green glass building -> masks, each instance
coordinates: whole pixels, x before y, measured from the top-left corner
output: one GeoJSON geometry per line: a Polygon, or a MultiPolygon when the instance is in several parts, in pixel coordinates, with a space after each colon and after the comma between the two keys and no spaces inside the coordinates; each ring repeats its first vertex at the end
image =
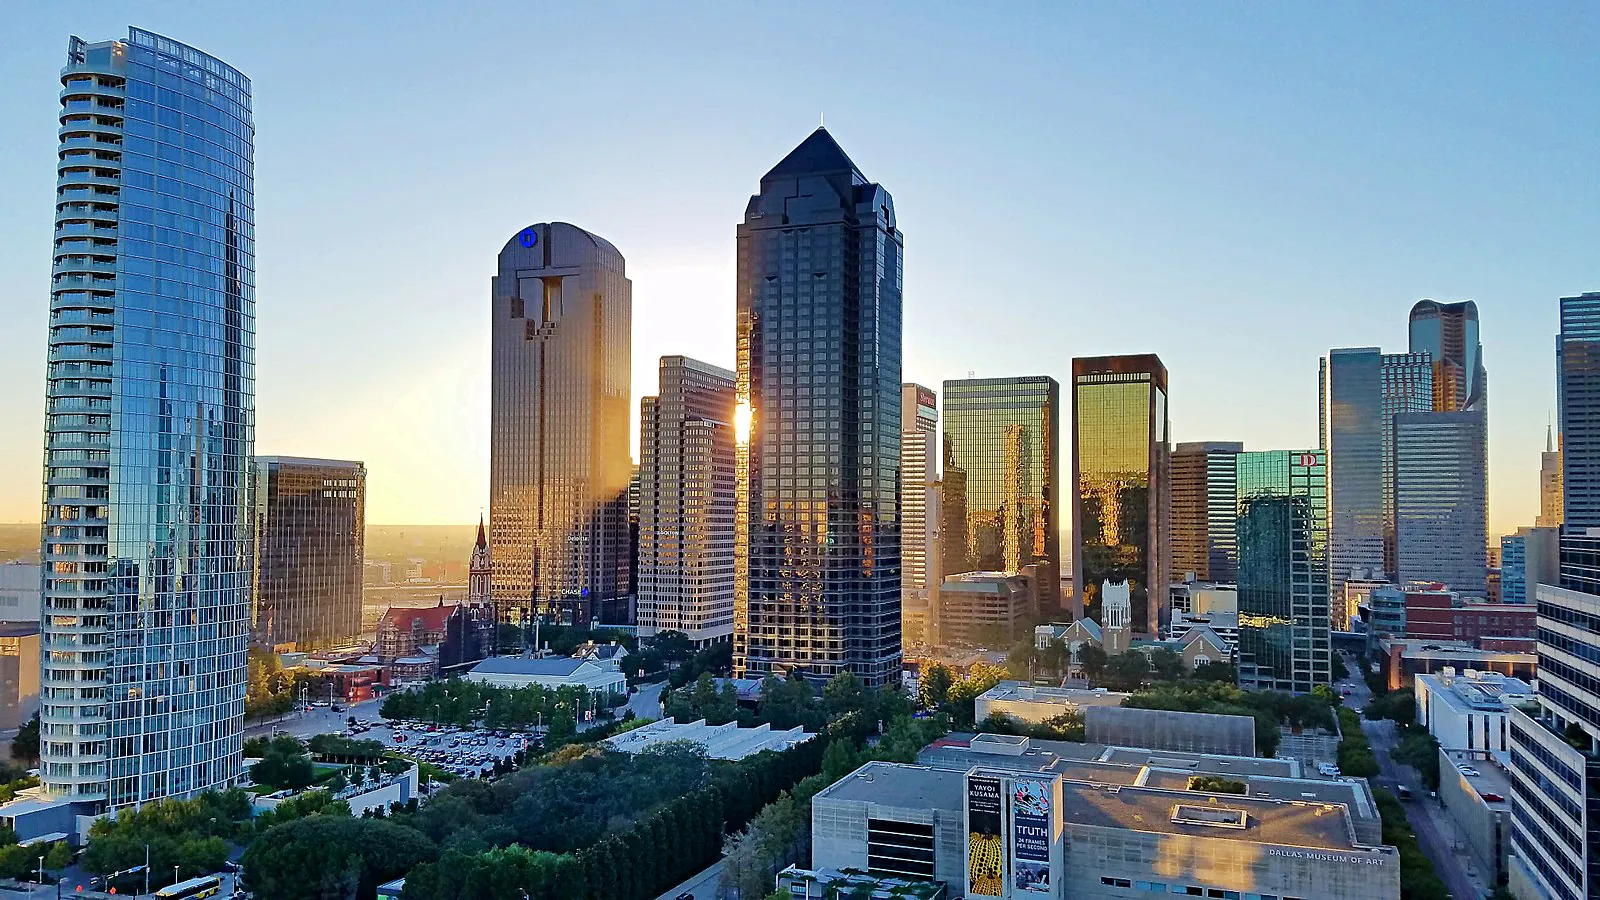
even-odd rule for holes
{"type": "Polygon", "coordinates": [[[1327,468],[1324,450],[1286,451],[1242,452],[1236,457],[1239,633],[1238,669],[1240,686],[1304,693],[1331,681],[1328,540],[1327,468]]]}

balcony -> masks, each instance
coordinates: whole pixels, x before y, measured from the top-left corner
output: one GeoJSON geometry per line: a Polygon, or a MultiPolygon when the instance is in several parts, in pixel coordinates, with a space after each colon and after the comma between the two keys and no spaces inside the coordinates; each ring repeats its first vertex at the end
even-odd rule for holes
{"type": "Polygon", "coordinates": [[[100,97],[108,97],[120,100],[125,96],[125,83],[112,85],[95,82],[84,84],[69,84],[63,87],[57,98],[65,105],[71,98],[100,97]]]}
{"type": "Polygon", "coordinates": [[[102,151],[108,151],[116,153],[120,156],[123,145],[121,140],[107,137],[100,133],[89,135],[79,135],[65,138],[60,141],[59,151],[81,150],[102,151]]]}
{"type": "Polygon", "coordinates": [[[112,352],[110,347],[94,347],[78,344],[57,346],[51,349],[48,358],[50,362],[71,361],[108,361],[112,359],[112,352]]]}
{"type": "Polygon", "coordinates": [[[95,134],[116,136],[120,141],[123,131],[121,124],[105,124],[90,118],[85,119],[63,122],[58,132],[58,140],[64,140],[70,137],[90,137],[95,134]]]}
{"type": "Polygon", "coordinates": [[[116,223],[119,218],[118,208],[113,203],[104,205],[80,203],[59,204],[56,216],[58,225],[75,220],[86,220],[116,223]]]}
{"type": "Polygon", "coordinates": [[[90,290],[96,290],[109,293],[115,290],[116,281],[114,277],[74,275],[58,276],[53,282],[51,287],[51,291],[90,290]]]}
{"type": "Polygon", "coordinates": [[[112,276],[116,275],[116,265],[114,260],[105,260],[86,257],[67,257],[56,261],[53,267],[52,275],[60,275],[70,273],[85,273],[100,274],[112,276]]]}
{"type": "Polygon", "coordinates": [[[58,174],[58,193],[63,193],[71,186],[97,186],[107,188],[120,189],[121,178],[102,175],[97,175],[82,171],[66,171],[58,174]]]}

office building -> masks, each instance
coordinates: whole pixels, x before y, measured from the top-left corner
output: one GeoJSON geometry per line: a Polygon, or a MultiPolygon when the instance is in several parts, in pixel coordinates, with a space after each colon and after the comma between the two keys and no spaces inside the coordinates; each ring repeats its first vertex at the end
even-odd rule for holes
{"type": "Polygon", "coordinates": [[[1562,454],[1554,439],[1551,429],[1547,425],[1547,442],[1545,450],[1541,452],[1539,481],[1540,493],[1540,510],[1535,521],[1535,527],[1550,528],[1559,528],[1563,520],[1562,454]]]}
{"type": "Polygon", "coordinates": [[[70,41],[62,81],[48,364],[43,563],[43,644],[50,648],[42,674],[41,794],[86,814],[229,785],[239,776],[251,586],[250,478],[254,439],[254,140],[248,79],[212,56],[149,32],[130,27],[127,40],[70,41]]]}
{"type": "Polygon", "coordinates": [[[1388,582],[1370,580],[1350,579],[1345,582],[1345,589],[1341,605],[1339,597],[1330,591],[1330,612],[1332,627],[1335,631],[1348,632],[1357,631],[1369,624],[1362,619],[1362,610],[1369,607],[1369,599],[1374,590],[1391,586],[1388,582]]]}
{"type": "Polygon", "coordinates": [[[493,601],[502,622],[531,623],[535,614],[581,625],[627,617],[629,542],[626,494],[630,477],[629,420],[631,364],[631,285],[622,255],[609,242],[571,224],[557,222],[532,225],[514,234],[501,250],[491,289],[490,533],[493,601]]]}
{"type": "Polygon", "coordinates": [[[1405,413],[1395,416],[1396,503],[1395,508],[1397,582],[1441,582],[1460,593],[1481,598],[1486,594],[1487,566],[1486,444],[1484,412],[1405,413]]]}
{"type": "Polygon", "coordinates": [[[366,471],[361,462],[272,456],[256,458],[254,469],[254,604],[251,617],[253,642],[265,647],[299,651],[344,647],[361,635],[366,471]]]}
{"type": "Polygon", "coordinates": [[[1418,674],[1413,680],[1416,709],[1416,723],[1426,728],[1445,750],[1479,750],[1489,752],[1503,765],[1509,764],[1510,748],[1507,720],[1508,708],[1532,701],[1533,689],[1527,682],[1497,673],[1448,669],[1437,674],[1418,674]]]}
{"type": "Polygon", "coordinates": [[[1238,515],[1236,525],[1239,555],[1238,590],[1239,651],[1237,659],[1240,685],[1301,693],[1331,681],[1328,543],[1327,469],[1324,451],[1250,451],[1237,456],[1238,515]]]}
{"type": "Polygon", "coordinates": [[[1171,582],[1190,580],[1227,584],[1235,581],[1237,569],[1237,549],[1234,526],[1236,513],[1235,456],[1243,450],[1243,444],[1236,442],[1193,442],[1176,444],[1171,457],[1171,582]]]}
{"type": "Polygon", "coordinates": [[[937,637],[921,629],[905,627],[908,618],[925,623],[930,621],[934,589],[940,579],[939,541],[941,521],[937,431],[938,419],[937,397],[934,391],[920,385],[907,383],[901,386],[900,428],[901,448],[901,504],[902,620],[905,643],[913,643],[912,634],[918,634],[918,643],[932,642],[937,637]]]}
{"type": "Polygon", "coordinates": [[[1331,595],[1341,597],[1346,580],[1392,579],[1395,569],[1394,505],[1395,501],[1394,448],[1394,417],[1399,414],[1433,410],[1432,360],[1426,353],[1385,354],[1378,348],[1333,349],[1322,362],[1320,399],[1321,447],[1327,451],[1329,468],[1330,551],[1331,595]]]}
{"type": "Polygon", "coordinates": [[[1132,632],[1138,637],[1157,638],[1164,619],[1170,570],[1168,540],[1170,522],[1169,425],[1167,406],[1167,370],[1154,354],[1073,359],[1073,519],[1074,611],[1079,617],[1087,616],[1103,624],[1101,605],[1108,585],[1125,585],[1129,593],[1132,632]]]}
{"type": "Polygon", "coordinates": [[[1403,590],[1405,608],[1403,632],[1405,637],[1425,640],[1477,642],[1484,638],[1509,638],[1531,640],[1536,637],[1536,612],[1532,604],[1505,604],[1464,597],[1439,585],[1424,586],[1408,585],[1403,590]]]}
{"type": "Polygon", "coordinates": [[[38,624],[40,620],[42,569],[40,565],[14,560],[0,565],[0,623],[22,622],[38,624]]]}
{"type": "Polygon", "coordinates": [[[812,864],[822,870],[926,882],[967,897],[1131,899],[1155,893],[1206,897],[1395,900],[1400,897],[1399,853],[1382,843],[1376,808],[1364,782],[1301,779],[1295,761],[1149,751],[980,733],[963,744],[949,741],[924,749],[915,765],[871,762],[817,794],[812,803],[812,864]],[[1243,793],[1225,794],[1206,790],[1202,777],[1220,775],[1243,793]]]}
{"type": "Polygon", "coordinates": [[[1530,527],[1517,528],[1515,534],[1501,536],[1501,600],[1505,603],[1532,604],[1535,596],[1535,587],[1539,584],[1559,584],[1560,548],[1559,527],[1530,527]]]}
{"type": "Polygon", "coordinates": [[[939,590],[939,619],[935,626],[941,636],[941,644],[1002,650],[1011,647],[1024,636],[1026,621],[1037,612],[1038,604],[1038,577],[1030,566],[1024,573],[972,572],[945,576],[939,590]]]}
{"type": "Polygon", "coordinates": [[[1413,354],[1428,353],[1433,365],[1433,410],[1443,412],[1487,410],[1487,378],[1479,335],[1478,309],[1473,301],[1446,303],[1425,299],[1415,303],[1409,315],[1409,349],[1413,354]]]}
{"type": "Polygon", "coordinates": [[[1537,707],[1511,711],[1513,806],[1509,887],[1522,900],[1541,897],[1575,900],[1600,894],[1600,836],[1594,829],[1594,809],[1600,809],[1600,546],[1594,532],[1600,525],[1600,386],[1600,292],[1560,298],[1557,381],[1564,519],[1560,541],[1560,584],[1532,586],[1538,618],[1538,666],[1537,707]]]}
{"type": "Polygon", "coordinates": [[[734,372],[681,356],[665,356],[660,360],[659,393],[641,400],[639,488],[639,574],[637,593],[639,635],[646,637],[667,629],[684,633],[699,646],[732,639],[734,602],[734,372]]]}
{"type": "Polygon", "coordinates": [[[944,381],[943,468],[960,475],[945,485],[943,520],[949,524],[942,550],[944,574],[977,571],[1019,572],[1025,566],[1038,566],[1041,607],[1048,613],[1059,611],[1059,532],[1056,474],[1059,438],[1059,384],[1047,376],[944,381]]]}
{"type": "Polygon", "coordinates": [[[765,175],[737,230],[736,583],[734,667],[737,678],[796,671],[821,681],[848,670],[869,687],[898,684],[901,668],[901,589],[899,508],[902,239],[888,191],[868,181],[824,128],[818,128],[765,175]]]}
{"type": "Polygon", "coordinates": [[[38,622],[26,623],[0,623],[0,735],[9,739],[39,711],[41,668],[40,637],[41,627],[38,622]]]}

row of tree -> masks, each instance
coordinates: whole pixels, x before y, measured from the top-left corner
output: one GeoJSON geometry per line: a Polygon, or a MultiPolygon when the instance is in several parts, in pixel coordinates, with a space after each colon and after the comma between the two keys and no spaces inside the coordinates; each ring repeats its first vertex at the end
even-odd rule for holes
{"type": "Polygon", "coordinates": [[[712,726],[736,721],[742,728],[765,724],[777,729],[802,727],[811,732],[819,731],[838,717],[851,713],[858,714],[862,721],[873,727],[911,713],[913,705],[909,697],[895,689],[868,690],[852,673],[842,672],[829,680],[818,694],[810,682],[797,675],[785,678],[768,675],[762,682],[755,710],[743,706],[733,682],[725,680],[719,688],[710,673],[702,673],[692,686],[672,691],[664,699],[664,714],[682,723],[704,718],[712,726]]]}
{"type": "Polygon", "coordinates": [[[648,900],[716,859],[727,831],[740,829],[764,807],[801,780],[821,768],[826,747],[834,740],[859,741],[863,730],[859,715],[846,715],[820,736],[781,753],[770,751],[718,768],[703,787],[674,795],[622,829],[611,829],[597,840],[571,852],[555,853],[528,846],[497,846],[472,854],[461,848],[447,849],[437,862],[420,864],[406,877],[406,900],[466,900],[472,898],[547,900],[648,900]]]}
{"type": "Polygon", "coordinates": [[[579,716],[601,709],[609,710],[620,698],[595,696],[582,686],[564,686],[554,689],[535,684],[517,688],[505,688],[457,678],[427,682],[423,687],[387,695],[381,708],[383,718],[431,722],[466,727],[481,722],[487,727],[524,729],[543,725],[555,737],[564,737],[574,733],[579,716]]]}

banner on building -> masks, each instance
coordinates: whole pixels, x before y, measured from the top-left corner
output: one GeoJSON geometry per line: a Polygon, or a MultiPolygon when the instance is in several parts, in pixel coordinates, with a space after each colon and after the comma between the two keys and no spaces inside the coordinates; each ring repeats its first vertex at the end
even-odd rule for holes
{"type": "Polygon", "coordinates": [[[1016,892],[1046,894],[1050,893],[1050,853],[1052,840],[1051,817],[1051,785],[1035,780],[1013,779],[1011,795],[1012,827],[1012,869],[1013,887],[1016,892]]]}
{"type": "Polygon", "coordinates": [[[1003,855],[1003,799],[1001,781],[995,778],[969,777],[967,782],[966,813],[968,832],[966,895],[993,897],[1002,896],[1004,872],[1003,855]]]}

